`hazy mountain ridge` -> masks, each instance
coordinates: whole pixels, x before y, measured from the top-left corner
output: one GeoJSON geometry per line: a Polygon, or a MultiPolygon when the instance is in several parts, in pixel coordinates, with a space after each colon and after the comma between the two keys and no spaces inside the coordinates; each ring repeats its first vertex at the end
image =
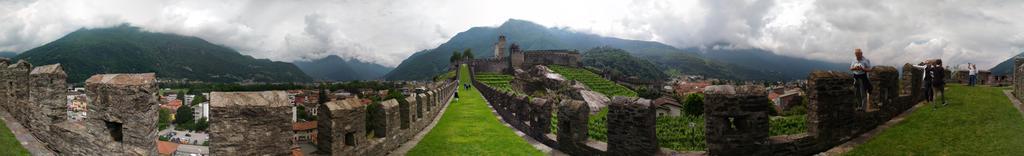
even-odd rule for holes
{"type": "Polygon", "coordinates": [[[387,67],[373,63],[363,62],[359,60],[353,59],[346,60],[336,55],[331,55],[324,58],[306,61],[299,61],[293,62],[295,65],[312,78],[317,80],[340,81],[363,80],[373,80],[382,79],[383,76],[394,68],[387,67]]]}

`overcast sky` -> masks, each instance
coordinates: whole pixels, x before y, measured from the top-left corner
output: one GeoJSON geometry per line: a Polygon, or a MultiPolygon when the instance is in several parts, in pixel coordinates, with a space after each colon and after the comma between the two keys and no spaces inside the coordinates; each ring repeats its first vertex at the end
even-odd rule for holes
{"type": "Polygon", "coordinates": [[[436,47],[458,33],[476,26],[496,26],[510,18],[528,20],[550,27],[567,27],[572,30],[628,39],[656,41],[681,48],[706,45],[717,42],[731,42],[738,48],[761,48],[783,55],[835,62],[850,62],[853,48],[862,48],[876,64],[896,65],[926,58],[941,58],[953,64],[971,62],[979,64],[979,68],[988,68],[1024,50],[1024,1],[936,1],[932,0],[868,1],[830,0],[825,1],[805,0],[756,1],[748,0],[637,0],[633,1],[571,0],[306,0],[259,1],[225,0],[0,0],[0,51],[22,52],[49,42],[80,28],[110,27],[126,22],[149,31],[173,33],[200,37],[214,43],[227,46],[254,57],[285,61],[319,58],[331,54],[392,66],[396,66],[415,51],[436,47]]]}

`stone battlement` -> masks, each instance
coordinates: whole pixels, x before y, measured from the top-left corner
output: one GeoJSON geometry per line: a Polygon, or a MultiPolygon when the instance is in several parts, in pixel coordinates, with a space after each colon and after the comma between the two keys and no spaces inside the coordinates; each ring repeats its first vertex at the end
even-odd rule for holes
{"type": "Polygon", "coordinates": [[[808,132],[803,134],[776,136],[769,136],[768,100],[764,89],[757,86],[733,86],[729,85],[708,87],[705,91],[705,135],[709,155],[814,155],[846,142],[886,122],[922,101],[921,92],[920,69],[905,66],[903,71],[904,79],[900,80],[896,68],[888,66],[875,66],[869,76],[875,89],[870,93],[873,97],[871,103],[873,109],[867,111],[859,109],[852,76],[844,72],[816,71],[809,74],[807,93],[809,97],[807,120],[808,132]],[[730,92],[728,88],[747,88],[742,91],[730,92]],[[904,80],[904,87],[899,86],[900,82],[904,80]]]}
{"type": "Polygon", "coordinates": [[[154,74],[114,74],[94,75],[86,84],[86,93],[89,98],[88,117],[80,121],[67,121],[67,86],[66,82],[67,76],[60,64],[45,65],[33,68],[31,64],[22,60],[10,65],[10,59],[0,59],[0,75],[5,79],[0,79],[0,105],[10,113],[47,147],[59,155],[156,155],[157,111],[156,83],[154,74]]]}
{"type": "Polygon", "coordinates": [[[608,142],[589,140],[588,121],[590,114],[590,108],[586,102],[578,100],[566,99],[554,99],[532,98],[498,89],[479,82],[474,79],[473,83],[501,118],[508,124],[549,147],[554,148],[571,155],[649,155],[662,154],[674,152],[661,149],[658,145],[655,133],[656,117],[655,107],[650,100],[622,97],[614,97],[608,107],[608,142]],[[558,113],[557,134],[552,134],[551,129],[552,113],[558,113]]]}
{"type": "Polygon", "coordinates": [[[437,82],[436,88],[430,88],[426,93],[417,93],[404,99],[389,99],[380,103],[379,108],[372,109],[358,99],[351,98],[344,100],[332,101],[320,106],[318,116],[318,152],[330,155],[386,155],[411,139],[426,128],[434,118],[441,114],[441,108],[448,104],[460,83],[456,80],[448,80],[443,82],[437,82]],[[373,129],[372,137],[368,137],[367,129],[373,129]],[[372,118],[371,123],[367,123],[367,118],[372,118]]]}

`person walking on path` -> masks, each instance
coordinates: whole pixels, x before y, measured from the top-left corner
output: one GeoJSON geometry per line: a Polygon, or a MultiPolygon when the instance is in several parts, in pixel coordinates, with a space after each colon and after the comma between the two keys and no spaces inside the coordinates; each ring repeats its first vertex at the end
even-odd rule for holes
{"type": "Polygon", "coordinates": [[[870,72],[872,67],[870,60],[864,57],[862,52],[859,48],[854,51],[856,58],[851,64],[849,69],[852,73],[855,81],[855,86],[857,89],[856,96],[861,100],[860,103],[861,107],[859,109],[865,110],[869,110],[870,92],[872,90],[872,86],[868,78],[868,72],[870,72]]]}

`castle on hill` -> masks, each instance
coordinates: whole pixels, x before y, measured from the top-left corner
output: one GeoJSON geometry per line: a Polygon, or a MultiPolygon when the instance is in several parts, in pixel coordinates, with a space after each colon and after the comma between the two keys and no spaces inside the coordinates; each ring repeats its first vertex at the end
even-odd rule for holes
{"type": "Polygon", "coordinates": [[[510,73],[516,69],[526,68],[537,65],[558,65],[576,67],[580,67],[580,54],[575,50],[553,49],[555,50],[522,50],[517,44],[513,43],[506,47],[507,39],[504,35],[500,35],[498,40],[494,45],[494,56],[491,58],[471,60],[470,64],[474,65],[476,72],[493,72],[510,73]]]}

